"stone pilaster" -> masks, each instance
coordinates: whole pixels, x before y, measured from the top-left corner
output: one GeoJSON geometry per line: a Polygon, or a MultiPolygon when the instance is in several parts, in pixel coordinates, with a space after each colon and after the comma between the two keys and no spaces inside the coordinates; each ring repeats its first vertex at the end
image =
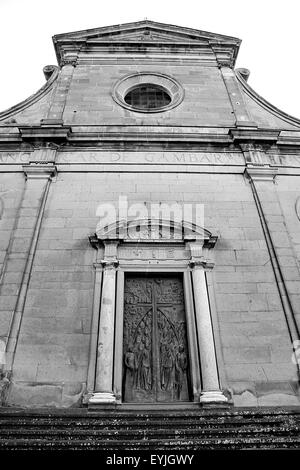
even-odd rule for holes
{"type": "Polygon", "coordinates": [[[236,126],[241,127],[257,127],[256,123],[253,120],[247,107],[241,90],[234,72],[230,67],[225,65],[225,66],[220,67],[221,72],[224,82],[232,107],[233,111],[236,121],[236,126]]]}
{"type": "Polygon", "coordinates": [[[213,263],[205,259],[201,244],[198,242],[190,243],[191,257],[190,265],[192,269],[192,276],[194,296],[195,311],[201,367],[202,385],[202,391],[200,397],[200,403],[204,405],[209,404],[223,404],[228,402],[227,398],[223,393],[220,388],[214,339],[214,335],[211,316],[205,269],[213,267],[213,263]]]}
{"type": "Polygon", "coordinates": [[[270,255],[270,259],[282,305],[287,321],[289,331],[292,341],[299,341],[300,325],[300,309],[298,300],[298,296],[295,292],[300,292],[300,275],[299,270],[295,269],[293,273],[292,288],[290,291],[289,280],[287,276],[290,266],[290,259],[297,259],[286,227],[284,216],[282,212],[276,188],[276,176],[279,169],[266,164],[256,165],[250,162],[245,171],[245,175],[249,180],[259,215],[266,242],[270,255]],[[275,216],[277,224],[271,223],[275,216]],[[298,284],[298,289],[295,291],[295,284],[298,284]]]}
{"type": "Polygon", "coordinates": [[[72,55],[62,63],[62,67],[58,77],[56,87],[52,99],[49,111],[46,119],[41,119],[41,125],[46,126],[63,125],[63,113],[67,97],[72,80],[74,69],[76,65],[77,59],[77,55],[72,55]]]}
{"type": "MultiPolygon", "coordinates": [[[[19,210],[17,222],[8,251],[5,271],[17,274],[15,282],[16,296],[10,296],[9,305],[12,312],[9,330],[7,334],[6,355],[6,368],[9,372],[12,370],[26,299],[37,245],[44,212],[45,207],[52,179],[56,172],[55,164],[43,155],[43,149],[38,149],[38,159],[40,160],[42,155],[44,163],[35,162],[23,166],[24,173],[26,180],[24,192],[21,204],[19,210]]],[[[6,278],[4,275],[1,286],[1,301],[5,300],[6,278]]],[[[55,156],[55,150],[52,149],[52,157],[54,162],[55,156]]],[[[44,149],[45,153],[50,149],[44,149]]]]}
{"type": "Polygon", "coordinates": [[[95,272],[94,292],[92,317],[91,324],[90,342],[89,355],[88,370],[87,379],[87,390],[84,402],[88,402],[89,398],[93,396],[95,385],[95,376],[97,356],[96,354],[98,342],[98,331],[99,325],[100,307],[101,295],[102,281],[103,267],[101,263],[98,262],[94,264],[95,272]]]}
{"type": "Polygon", "coordinates": [[[113,392],[114,349],[115,321],[116,274],[116,269],[118,265],[117,256],[117,241],[104,241],[105,248],[104,259],[101,263],[103,267],[103,277],[101,301],[99,327],[96,368],[95,383],[95,389],[93,394],[88,401],[91,404],[107,405],[116,403],[116,398],[113,392]]]}

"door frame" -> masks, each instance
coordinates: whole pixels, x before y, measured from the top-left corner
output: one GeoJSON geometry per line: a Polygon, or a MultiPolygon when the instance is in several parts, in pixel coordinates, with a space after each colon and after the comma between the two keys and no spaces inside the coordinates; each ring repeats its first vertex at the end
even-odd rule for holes
{"type": "MultiPolygon", "coordinates": [[[[175,262],[173,266],[164,266],[158,264],[154,266],[144,266],[120,264],[117,274],[116,298],[115,336],[113,390],[116,397],[117,404],[130,407],[130,403],[122,402],[123,361],[123,337],[124,315],[124,297],[125,277],[126,273],[149,273],[158,274],[175,273],[177,274],[182,273],[183,277],[183,283],[186,323],[187,340],[189,361],[190,377],[191,400],[187,403],[199,403],[199,398],[201,391],[201,378],[199,354],[192,292],[191,274],[188,266],[180,266],[175,262]]],[[[150,403],[140,404],[140,406],[164,406],[164,402],[158,403],[150,403]]],[[[185,402],[177,402],[173,404],[177,407],[185,402]]],[[[136,402],[131,405],[138,405],[136,402]]]]}
{"type": "Polygon", "coordinates": [[[218,368],[218,362],[211,311],[210,298],[213,286],[211,276],[207,276],[214,266],[210,254],[216,243],[218,237],[204,228],[186,221],[174,222],[167,220],[145,218],[134,221],[134,225],[139,227],[138,236],[131,232],[131,225],[125,217],[107,226],[97,226],[96,234],[88,238],[92,247],[96,249],[95,264],[95,279],[90,348],[87,375],[87,390],[82,401],[90,406],[110,407],[118,405],[127,406],[122,401],[124,279],[125,272],[179,273],[183,271],[188,343],[191,372],[191,382],[193,401],[183,404],[182,408],[193,405],[209,406],[213,404],[217,406],[227,404],[228,399],[221,386],[218,368]]]}

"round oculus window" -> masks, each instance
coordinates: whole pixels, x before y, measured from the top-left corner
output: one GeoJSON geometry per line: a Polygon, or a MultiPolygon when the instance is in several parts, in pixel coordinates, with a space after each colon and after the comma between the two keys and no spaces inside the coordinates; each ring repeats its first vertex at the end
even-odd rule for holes
{"type": "Polygon", "coordinates": [[[171,77],[158,73],[150,73],[144,72],[125,77],[117,82],[114,87],[112,93],[112,97],[119,105],[132,111],[143,113],[154,113],[167,111],[180,104],[183,99],[184,95],[183,89],[180,84],[171,77]]]}
{"type": "Polygon", "coordinates": [[[135,86],[131,91],[128,92],[124,98],[124,101],[129,105],[135,108],[142,110],[146,110],[157,109],[162,108],[169,105],[172,101],[170,96],[163,88],[156,85],[148,84],[135,86]]]}

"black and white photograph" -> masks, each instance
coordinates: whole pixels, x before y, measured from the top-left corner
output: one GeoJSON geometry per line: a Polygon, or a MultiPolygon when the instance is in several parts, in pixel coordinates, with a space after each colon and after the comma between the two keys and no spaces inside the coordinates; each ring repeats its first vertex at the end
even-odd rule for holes
{"type": "Polygon", "coordinates": [[[202,455],[236,455],[240,452],[265,455],[277,451],[289,455],[300,449],[300,97],[299,23],[300,6],[293,0],[283,2],[223,0],[152,1],[0,0],[0,455],[98,456],[100,467],[151,468],[175,466],[201,467],[202,455]]]}

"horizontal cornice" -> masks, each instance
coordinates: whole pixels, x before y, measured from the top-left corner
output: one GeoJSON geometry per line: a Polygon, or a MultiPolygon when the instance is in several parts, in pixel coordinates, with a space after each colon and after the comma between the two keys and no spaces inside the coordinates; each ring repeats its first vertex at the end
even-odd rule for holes
{"type": "Polygon", "coordinates": [[[230,146],[243,143],[274,145],[283,148],[299,150],[300,142],[300,131],[285,131],[265,129],[259,129],[255,127],[238,127],[234,128],[222,127],[198,127],[146,126],[71,126],[52,123],[47,124],[43,123],[42,125],[25,126],[15,125],[6,125],[0,126],[0,146],[9,144],[13,145],[44,143],[51,142],[62,145],[81,146],[103,144],[108,143],[140,145],[149,146],[157,144],[167,147],[177,143],[183,147],[190,144],[200,144],[230,146]]]}

